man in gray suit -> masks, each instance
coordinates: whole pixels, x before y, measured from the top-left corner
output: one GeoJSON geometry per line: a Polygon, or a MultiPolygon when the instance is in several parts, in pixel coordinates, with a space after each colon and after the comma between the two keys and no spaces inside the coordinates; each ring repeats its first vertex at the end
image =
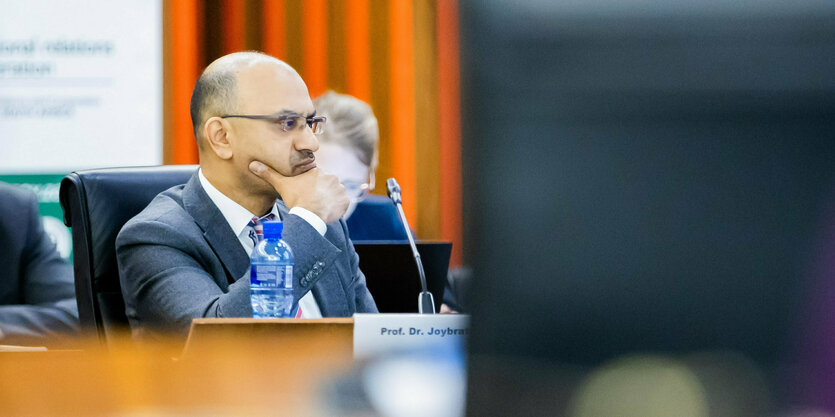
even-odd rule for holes
{"type": "Polygon", "coordinates": [[[77,306],[75,298],[72,267],[56,252],[55,245],[44,231],[40,219],[36,197],[33,193],[8,184],[0,183],[0,263],[0,344],[64,346],[71,342],[70,335],[75,335],[78,330],[77,306]]]}
{"type": "Polygon", "coordinates": [[[208,66],[195,84],[191,104],[191,116],[199,150],[200,168],[187,183],[159,194],[140,214],[127,222],[115,240],[126,312],[135,336],[142,337],[162,331],[185,335],[193,317],[252,317],[249,289],[249,253],[253,245],[251,219],[273,215],[284,222],[283,237],[295,254],[294,291],[300,317],[308,318],[349,316],[356,312],[377,312],[376,306],[358,266],[358,258],[341,217],[349,203],[339,179],[316,168],[314,153],[319,147],[315,134],[326,122],[316,115],[305,83],[291,66],[270,56],[250,51],[223,56],[208,66]]]}

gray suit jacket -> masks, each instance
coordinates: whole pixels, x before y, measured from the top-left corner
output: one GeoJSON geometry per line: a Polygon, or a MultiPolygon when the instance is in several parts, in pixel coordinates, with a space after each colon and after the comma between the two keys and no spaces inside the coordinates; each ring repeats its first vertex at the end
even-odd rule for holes
{"type": "MultiPolygon", "coordinates": [[[[186,184],[174,187],[161,193],[139,214],[124,225],[116,240],[116,251],[126,312],[135,336],[144,337],[162,331],[185,335],[193,318],[208,317],[252,317],[249,289],[249,257],[220,211],[205,193],[196,172],[186,184]]],[[[365,278],[358,266],[358,257],[348,236],[344,221],[329,224],[324,238],[301,217],[288,214],[288,208],[278,199],[279,211],[284,222],[283,238],[294,251],[294,297],[296,302],[311,289],[324,317],[345,317],[357,312],[377,312],[376,305],[366,286],[365,278]]]]}
{"type": "Polygon", "coordinates": [[[0,344],[43,345],[54,345],[66,342],[65,337],[78,331],[77,305],[75,297],[72,267],[61,258],[41,224],[35,195],[18,187],[0,183],[0,252],[0,329],[4,335],[0,340],[0,344]]]}

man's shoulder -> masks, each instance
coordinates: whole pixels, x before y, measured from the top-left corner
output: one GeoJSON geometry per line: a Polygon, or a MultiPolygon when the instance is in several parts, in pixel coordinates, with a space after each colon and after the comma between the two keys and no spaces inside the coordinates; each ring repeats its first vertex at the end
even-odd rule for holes
{"type": "Polygon", "coordinates": [[[0,182],[0,205],[0,210],[6,212],[11,211],[18,212],[22,210],[27,209],[32,206],[36,205],[36,197],[34,193],[22,187],[2,182],[0,182]]]}
{"type": "Polygon", "coordinates": [[[183,195],[185,184],[180,184],[160,193],[137,215],[130,221],[153,221],[186,214],[183,202],[183,195]]]}
{"type": "Polygon", "coordinates": [[[10,239],[18,241],[31,232],[31,230],[38,216],[38,204],[36,195],[31,191],[19,186],[4,183],[0,182],[0,231],[4,240],[10,239]]]}
{"type": "Polygon", "coordinates": [[[358,203],[358,208],[359,206],[370,207],[382,207],[387,209],[389,208],[394,209],[394,205],[392,202],[392,200],[385,196],[377,195],[372,194],[367,196],[366,198],[358,203]]]}
{"type": "Polygon", "coordinates": [[[407,238],[401,222],[396,208],[390,199],[382,196],[378,196],[374,195],[367,198],[358,204],[355,210],[347,220],[347,225],[353,241],[374,240],[403,240],[407,238]]]}
{"type": "Polygon", "coordinates": [[[194,222],[183,205],[183,192],[186,184],[175,186],[159,194],[141,211],[127,222],[122,228],[117,239],[117,244],[123,239],[125,235],[151,227],[162,226],[166,226],[176,229],[181,229],[190,223],[194,222]]]}
{"type": "Polygon", "coordinates": [[[382,196],[372,195],[358,203],[353,213],[349,218],[349,226],[358,221],[364,222],[371,221],[379,221],[386,218],[395,218],[398,216],[396,207],[389,198],[382,196]]]}

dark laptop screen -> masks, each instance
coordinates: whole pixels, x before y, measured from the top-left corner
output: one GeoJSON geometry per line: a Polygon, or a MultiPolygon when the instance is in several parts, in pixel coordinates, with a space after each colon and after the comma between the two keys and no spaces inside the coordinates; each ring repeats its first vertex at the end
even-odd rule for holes
{"type": "MultiPolygon", "coordinates": [[[[354,245],[360,259],[360,268],[366,277],[368,287],[381,313],[401,313],[418,312],[418,294],[422,291],[415,261],[409,244],[397,241],[365,241],[354,245]]],[[[451,242],[421,242],[416,244],[424,267],[428,289],[433,295],[436,311],[438,311],[442,302],[451,250],[451,242]]]]}

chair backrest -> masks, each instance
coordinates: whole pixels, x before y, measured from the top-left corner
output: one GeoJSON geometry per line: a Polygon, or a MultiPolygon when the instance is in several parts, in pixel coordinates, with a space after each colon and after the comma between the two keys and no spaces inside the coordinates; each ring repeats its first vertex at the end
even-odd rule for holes
{"type": "Polygon", "coordinates": [[[166,166],[111,168],[72,172],[62,180],[60,188],[60,203],[64,212],[64,223],[72,229],[75,287],[81,326],[89,334],[95,333],[101,343],[106,344],[109,336],[128,328],[115,253],[115,239],[123,225],[142,210],[159,193],[173,186],[186,183],[196,169],[197,165],[172,165],[166,166]]]}

